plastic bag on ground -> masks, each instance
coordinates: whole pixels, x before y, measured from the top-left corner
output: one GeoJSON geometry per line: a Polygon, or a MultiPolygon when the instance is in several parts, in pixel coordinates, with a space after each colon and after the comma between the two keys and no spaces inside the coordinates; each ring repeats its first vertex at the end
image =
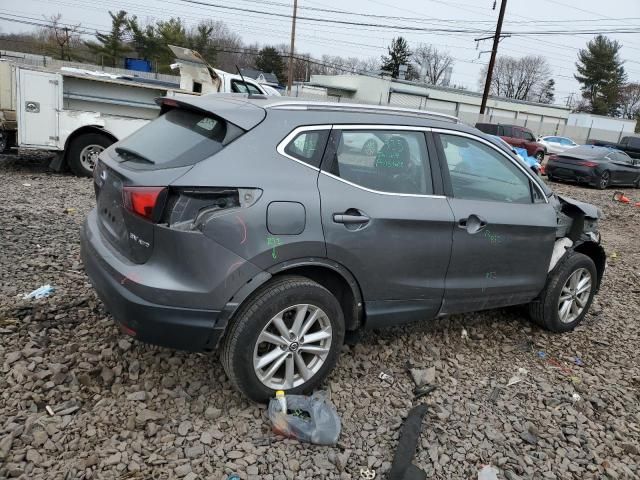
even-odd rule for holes
{"type": "Polygon", "coordinates": [[[276,397],[270,400],[268,408],[268,414],[274,433],[305,442],[321,445],[336,445],[341,429],[341,421],[335,409],[326,397],[325,392],[316,392],[312,396],[292,395],[286,395],[286,404],[287,412],[282,412],[282,404],[276,397]]]}

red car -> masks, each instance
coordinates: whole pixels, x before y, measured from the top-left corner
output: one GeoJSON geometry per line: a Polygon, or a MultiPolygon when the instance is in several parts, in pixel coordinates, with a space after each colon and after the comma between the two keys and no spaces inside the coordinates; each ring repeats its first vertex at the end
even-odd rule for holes
{"type": "Polygon", "coordinates": [[[525,148],[529,156],[535,157],[541,164],[546,153],[545,148],[542,144],[538,143],[532,131],[524,127],[513,125],[500,124],[478,123],[474,126],[485,133],[498,136],[514,147],[525,148]]]}

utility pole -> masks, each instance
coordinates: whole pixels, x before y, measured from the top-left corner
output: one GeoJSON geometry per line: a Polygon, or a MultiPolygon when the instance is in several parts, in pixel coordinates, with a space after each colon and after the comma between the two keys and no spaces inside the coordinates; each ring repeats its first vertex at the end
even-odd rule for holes
{"type": "Polygon", "coordinates": [[[497,50],[501,35],[501,31],[506,7],[507,0],[502,0],[501,3],[498,20],[494,37],[490,61],[488,66],[483,95],[479,114],[484,115],[488,96],[490,89],[497,50]]]}
{"type": "Polygon", "coordinates": [[[288,79],[287,88],[289,95],[291,95],[293,80],[293,67],[294,55],[295,33],[296,20],[297,8],[297,0],[294,0],[292,21],[291,34],[290,52],[289,56],[288,79]]]}

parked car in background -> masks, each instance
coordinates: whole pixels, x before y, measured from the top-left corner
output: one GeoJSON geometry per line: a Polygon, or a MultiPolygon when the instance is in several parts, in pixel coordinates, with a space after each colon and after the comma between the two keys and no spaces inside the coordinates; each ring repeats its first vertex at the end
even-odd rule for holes
{"type": "Polygon", "coordinates": [[[529,156],[535,157],[540,164],[543,161],[546,151],[544,146],[536,141],[536,138],[531,130],[521,126],[504,124],[476,123],[476,128],[486,133],[499,136],[509,144],[515,147],[525,148],[529,156]]]}
{"type": "Polygon", "coordinates": [[[561,153],[571,148],[577,147],[579,145],[571,139],[566,137],[552,136],[545,136],[537,139],[537,142],[544,146],[545,149],[548,154],[552,154],[561,153]]]}
{"type": "Polygon", "coordinates": [[[640,136],[626,136],[622,137],[619,143],[608,142],[597,140],[592,140],[588,142],[593,145],[600,146],[604,146],[614,148],[625,152],[631,157],[636,159],[640,159],[640,136]]]}
{"type": "Polygon", "coordinates": [[[542,174],[542,168],[540,164],[535,157],[531,157],[525,149],[517,147],[513,147],[510,145],[500,137],[495,135],[489,135],[487,136],[496,141],[511,151],[520,159],[530,167],[532,171],[538,175],[542,174]]]}
{"type": "Polygon", "coordinates": [[[611,185],[620,185],[640,187],[640,160],[631,158],[624,152],[607,147],[587,145],[574,148],[560,154],[553,155],[547,160],[546,170],[548,179],[554,181],[562,180],[588,184],[600,189],[604,189],[611,185]]]}
{"type": "Polygon", "coordinates": [[[344,145],[347,149],[354,150],[368,156],[375,156],[378,152],[385,142],[375,134],[370,132],[364,133],[355,133],[343,139],[344,145]]]}
{"type": "Polygon", "coordinates": [[[281,389],[296,394],[315,390],[332,370],[343,347],[346,332],[434,319],[440,316],[527,303],[531,319],[551,331],[564,332],[574,329],[584,318],[601,283],[607,258],[599,240],[597,207],[557,195],[507,149],[487,139],[485,135],[447,115],[400,108],[294,101],[273,97],[220,94],[202,96],[184,95],[160,99],[161,116],[101,153],[94,172],[96,207],[87,216],[80,236],[83,266],[104,304],[125,333],[146,342],[195,351],[220,350],[221,362],[232,384],[252,400],[265,401],[281,389]],[[377,154],[344,148],[351,138],[371,136],[384,141],[377,154]]]}

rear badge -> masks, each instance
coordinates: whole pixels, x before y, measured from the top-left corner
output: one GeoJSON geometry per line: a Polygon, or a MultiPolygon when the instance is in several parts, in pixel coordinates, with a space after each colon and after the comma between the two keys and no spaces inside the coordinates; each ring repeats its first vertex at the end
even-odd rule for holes
{"type": "Polygon", "coordinates": [[[133,233],[131,231],[129,234],[129,238],[138,244],[146,248],[150,247],[150,243],[145,241],[133,233]]]}

